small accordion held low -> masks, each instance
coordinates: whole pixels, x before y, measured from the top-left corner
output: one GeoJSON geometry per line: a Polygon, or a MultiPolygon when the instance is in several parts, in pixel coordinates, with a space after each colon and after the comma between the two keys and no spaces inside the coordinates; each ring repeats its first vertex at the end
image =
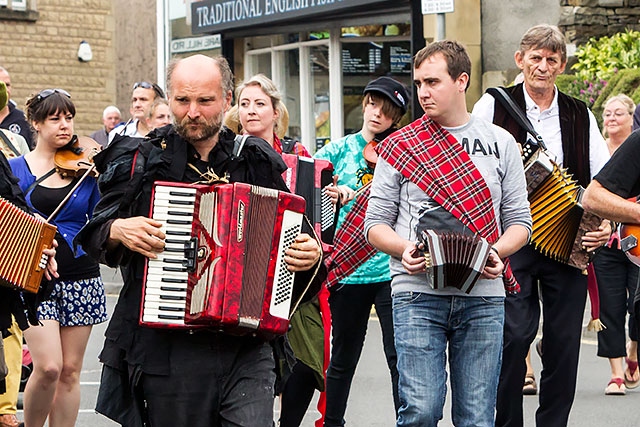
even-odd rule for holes
{"type": "Polygon", "coordinates": [[[591,255],[582,248],[582,238],[587,231],[597,229],[601,222],[601,218],[584,210],[581,205],[581,201],[584,190],[565,169],[561,168],[543,151],[539,150],[532,158],[529,164],[525,166],[525,173],[533,225],[531,241],[534,247],[544,255],[558,261],[580,269],[585,269],[590,261],[591,255]]]}
{"type": "Polygon", "coordinates": [[[453,232],[441,232],[428,229],[420,232],[418,239],[425,249],[425,256],[427,260],[427,275],[432,276],[432,289],[442,289],[446,287],[455,287],[467,293],[471,291],[482,273],[487,261],[491,247],[487,240],[477,235],[465,234],[453,232]]]}
{"type": "Polygon", "coordinates": [[[288,168],[282,175],[285,182],[290,191],[303,197],[306,201],[306,216],[313,225],[322,244],[323,253],[328,254],[332,251],[337,218],[334,204],[324,190],[326,186],[333,183],[333,173],[334,169],[332,163],[323,159],[316,159],[290,154],[282,154],[283,159],[288,168]]]}
{"type": "Polygon", "coordinates": [[[267,336],[282,334],[288,330],[293,291],[294,274],[287,269],[284,254],[301,230],[305,202],[301,196],[241,183],[210,185],[156,182],[153,188],[150,216],[163,224],[161,228],[166,235],[164,252],[156,259],[148,259],[144,280],[140,323],[145,326],[196,329],[201,327],[214,328],[237,334],[251,333],[267,336]]]}
{"type": "Polygon", "coordinates": [[[48,259],[42,250],[52,248],[57,228],[30,215],[4,199],[0,198],[0,285],[12,287],[33,293],[37,293],[45,270],[48,259]]]}

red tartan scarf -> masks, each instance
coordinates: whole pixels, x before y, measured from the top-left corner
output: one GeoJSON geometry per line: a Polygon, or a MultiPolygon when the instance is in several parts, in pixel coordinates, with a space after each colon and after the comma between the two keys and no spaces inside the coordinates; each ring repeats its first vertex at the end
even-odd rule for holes
{"type": "MultiPolygon", "coordinates": [[[[379,146],[379,156],[400,172],[405,177],[417,185],[439,204],[474,232],[493,243],[498,240],[499,234],[490,192],[482,176],[460,144],[450,133],[432,120],[426,114],[422,117],[410,124],[383,141],[379,146]]],[[[506,293],[519,293],[520,288],[511,270],[508,259],[505,259],[505,271],[503,277],[506,293]]]]}
{"type": "Polygon", "coordinates": [[[337,284],[341,280],[347,277],[368,260],[377,253],[377,249],[372,246],[365,240],[364,231],[364,221],[368,203],[369,187],[362,194],[358,195],[353,204],[351,209],[347,214],[341,226],[337,231],[334,237],[334,246],[332,254],[327,261],[328,274],[325,284],[329,288],[337,284]]]}

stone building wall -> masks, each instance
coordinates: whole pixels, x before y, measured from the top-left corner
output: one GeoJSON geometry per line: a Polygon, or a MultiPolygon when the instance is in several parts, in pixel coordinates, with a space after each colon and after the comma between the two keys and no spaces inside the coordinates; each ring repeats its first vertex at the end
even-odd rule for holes
{"type": "Polygon", "coordinates": [[[599,37],[624,31],[626,29],[640,30],[640,0],[561,0],[561,15],[557,24],[565,34],[569,42],[579,45],[587,41],[592,37],[599,37]]]}
{"type": "Polygon", "coordinates": [[[12,97],[22,110],[27,96],[46,88],[63,88],[70,92],[77,109],[75,128],[76,134],[85,135],[100,127],[102,112],[105,106],[114,102],[116,97],[114,29],[113,4],[111,0],[37,0],[28,2],[28,9],[25,13],[0,8],[0,65],[9,71],[12,81],[12,97]],[[92,47],[93,59],[89,62],[78,61],[78,46],[83,39],[92,47]]]}
{"type": "Polygon", "coordinates": [[[116,91],[117,95],[116,104],[121,110],[125,120],[129,118],[129,108],[133,83],[141,81],[157,82],[157,53],[156,24],[157,16],[156,7],[157,0],[113,0],[115,21],[115,35],[114,40],[117,66],[115,70],[116,91]]]}

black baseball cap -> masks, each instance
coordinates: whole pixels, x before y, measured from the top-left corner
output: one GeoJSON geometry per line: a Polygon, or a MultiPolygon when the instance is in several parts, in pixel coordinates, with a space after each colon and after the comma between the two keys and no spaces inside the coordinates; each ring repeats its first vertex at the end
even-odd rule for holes
{"type": "Polygon", "coordinates": [[[381,93],[391,100],[396,105],[401,108],[403,115],[407,111],[409,99],[409,94],[406,88],[403,84],[392,78],[384,76],[376,79],[368,83],[364,90],[363,94],[370,92],[377,92],[381,93]]]}

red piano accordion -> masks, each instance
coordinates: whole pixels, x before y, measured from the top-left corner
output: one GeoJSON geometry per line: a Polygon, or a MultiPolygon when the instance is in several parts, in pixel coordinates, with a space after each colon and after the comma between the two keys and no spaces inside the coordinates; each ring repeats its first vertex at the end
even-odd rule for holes
{"type": "Polygon", "coordinates": [[[0,198],[0,285],[11,287],[33,293],[37,293],[49,258],[43,254],[43,250],[52,247],[57,228],[30,215],[4,199],[0,198]]]}
{"type": "Polygon", "coordinates": [[[441,232],[428,229],[420,232],[418,239],[424,248],[424,252],[427,262],[427,274],[431,279],[432,289],[442,289],[446,287],[455,287],[467,293],[471,291],[484,269],[492,246],[483,238],[478,235],[452,232],[441,232]]]}
{"type": "Polygon", "coordinates": [[[323,251],[326,255],[333,250],[333,240],[336,229],[336,214],[335,207],[330,198],[324,191],[324,187],[333,183],[333,165],[327,160],[304,157],[291,154],[281,154],[288,168],[282,175],[285,182],[290,191],[303,197],[306,201],[306,216],[313,225],[316,232],[321,241],[323,251]]]}
{"type": "Polygon", "coordinates": [[[148,259],[144,280],[140,323],[145,326],[195,329],[203,327],[223,330],[233,333],[252,333],[269,336],[285,333],[288,329],[293,290],[294,273],[289,271],[283,259],[285,250],[289,247],[301,230],[305,203],[303,197],[279,191],[241,183],[208,185],[156,182],[153,189],[150,216],[163,223],[166,247],[157,259],[148,259]]]}

